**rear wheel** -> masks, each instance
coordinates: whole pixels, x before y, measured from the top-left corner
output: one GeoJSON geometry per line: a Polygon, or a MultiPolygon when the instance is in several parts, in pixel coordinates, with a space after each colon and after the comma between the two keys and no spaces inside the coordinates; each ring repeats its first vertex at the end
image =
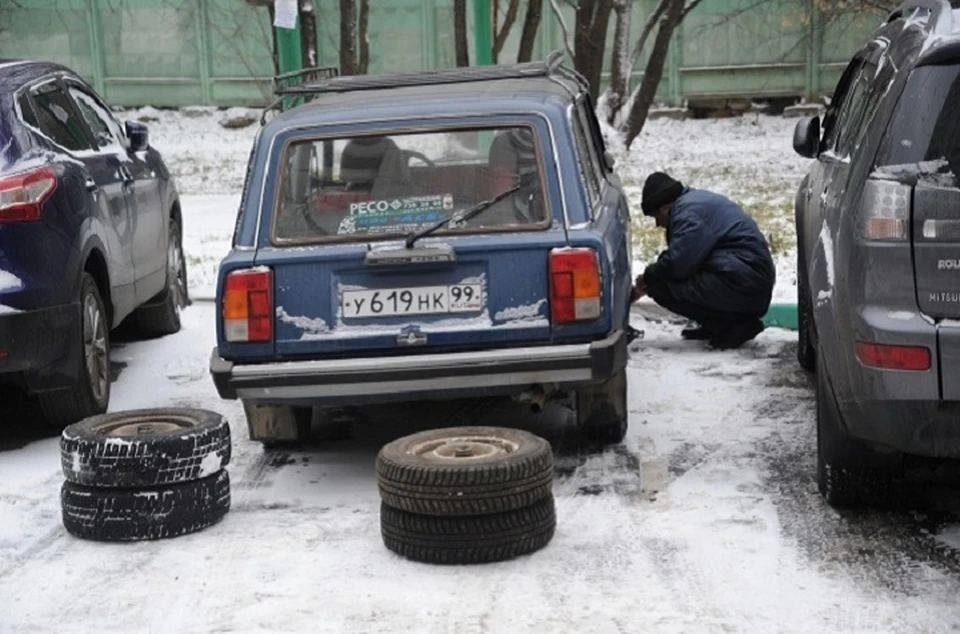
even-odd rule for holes
{"type": "Polygon", "coordinates": [[[171,218],[169,225],[167,264],[167,285],[156,303],[140,307],[136,314],[138,328],[144,334],[150,336],[163,336],[179,332],[181,325],[181,312],[189,303],[186,262],[183,253],[180,227],[176,218],[171,218]]]}
{"type": "Polygon", "coordinates": [[[628,427],[628,414],[626,369],[625,367],[616,372],[606,383],[588,386],[576,391],[576,406],[578,425],[582,436],[587,442],[603,445],[618,444],[624,440],[628,427]]]}
{"type": "Polygon", "coordinates": [[[48,424],[59,430],[84,418],[105,412],[110,401],[109,342],[110,330],[107,313],[101,294],[92,275],[85,272],[82,279],[80,300],[82,325],[81,330],[81,353],[79,360],[80,366],[77,370],[77,381],[72,387],[38,394],[38,403],[48,424]]]}
{"type": "Polygon", "coordinates": [[[881,506],[888,500],[892,473],[882,457],[867,445],[848,436],[842,428],[840,412],[825,369],[821,352],[817,360],[818,365],[816,402],[817,406],[817,479],[820,493],[831,506],[839,508],[852,508],[881,506]]]}

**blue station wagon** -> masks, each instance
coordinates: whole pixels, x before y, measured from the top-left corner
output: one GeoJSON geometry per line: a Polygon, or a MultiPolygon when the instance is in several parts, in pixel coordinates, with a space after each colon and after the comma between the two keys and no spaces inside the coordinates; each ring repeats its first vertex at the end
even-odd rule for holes
{"type": "Polygon", "coordinates": [[[302,440],[315,407],[511,395],[539,410],[548,398],[573,403],[584,438],[603,444],[621,442],[627,427],[626,367],[632,281],[629,209],[605,146],[585,82],[554,53],[544,62],[390,75],[311,79],[279,90],[277,94],[311,99],[265,122],[254,141],[232,249],[219,268],[217,340],[209,368],[221,398],[243,400],[251,438],[268,443],[302,440]]]}

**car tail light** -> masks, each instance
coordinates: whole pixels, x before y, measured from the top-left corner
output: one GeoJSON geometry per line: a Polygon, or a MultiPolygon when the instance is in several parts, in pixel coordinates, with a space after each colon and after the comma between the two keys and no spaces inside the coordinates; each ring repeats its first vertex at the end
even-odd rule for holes
{"type": "Polygon", "coordinates": [[[601,290],[598,260],[595,250],[587,248],[577,248],[552,251],[549,259],[550,281],[550,297],[551,315],[553,323],[559,324],[598,319],[601,312],[601,290]]]}
{"type": "Polygon", "coordinates": [[[928,348],[920,346],[903,346],[856,342],[856,356],[862,364],[872,368],[898,370],[921,371],[929,370],[931,366],[931,353],[928,348]]]}
{"type": "Polygon", "coordinates": [[[0,223],[24,222],[40,220],[42,204],[47,200],[56,188],[57,184],[57,176],[52,170],[46,168],[38,170],[4,177],[0,178],[0,223]]]}
{"type": "Polygon", "coordinates": [[[222,313],[224,322],[224,332],[226,340],[232,342],[267,342],[273,339],[273,275],[271,270],[266,268],[257,268],[232,272],[227,275],[223,297],[222,313]]]}
{"type": "Polygon", "coordinates": [[[865,182],[858,233],[864,239],[878,241],[906,241],[908,237],[908,226],[911,202],[911,188],[897,183],[870,179],[865,182]]]}

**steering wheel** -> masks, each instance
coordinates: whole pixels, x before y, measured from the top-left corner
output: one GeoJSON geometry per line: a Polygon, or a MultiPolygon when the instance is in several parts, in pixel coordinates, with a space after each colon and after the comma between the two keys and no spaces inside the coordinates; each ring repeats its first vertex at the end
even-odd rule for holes
{"type": "Polygon", "coordinates": [[[405,164],[409,164],[409,160],[412,158],[415,158],[421,161],[430,167],[436,167],[436,163],[432,160],[422,153],[417,151],[411,150],[403,150],[404,154],[406,158],[405,164]]]}

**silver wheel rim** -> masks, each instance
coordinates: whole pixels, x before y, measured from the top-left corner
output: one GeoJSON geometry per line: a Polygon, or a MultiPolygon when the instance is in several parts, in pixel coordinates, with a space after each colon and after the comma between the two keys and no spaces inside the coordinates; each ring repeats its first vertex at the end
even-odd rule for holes
{"type": "Polygon", "coordinates": [[[108,367],[107,333],[105,321],[98,301],[93,294],[87,294],[84,299],[83,308],[83,329],[85,360],[91,390],[96,400],[100,402],[105,400],[109,378],[108,367]]]}
{"type": "Polygon", "coordinates": [[[124,417],[120,422],[104,425],[97,430],[100,435],[112,437],[134,437],[148,435],[182,433],[195,427],[194,421],[188,418],[172,415],[161,415],[135,416],[124,417]]]}
{"type": "Polygon", "coordinates": [[[519,448],[518,443],[502,438],[490,436],[465,435],[424,441],[411,446],[410,453],[430,460],[449,460],[466,461],[484,458],[496,455],[503,456],[516,452],[519,448]]]}
{"type": "Polygon", "coordinates": [[[179,236],[174,232],[170,239],[168,249],[168,279],[172,280],[169,291],[171,294],[174,309],[179,315],[185,305],[186,287],[184,276],[183,256],[179,236]]]}

